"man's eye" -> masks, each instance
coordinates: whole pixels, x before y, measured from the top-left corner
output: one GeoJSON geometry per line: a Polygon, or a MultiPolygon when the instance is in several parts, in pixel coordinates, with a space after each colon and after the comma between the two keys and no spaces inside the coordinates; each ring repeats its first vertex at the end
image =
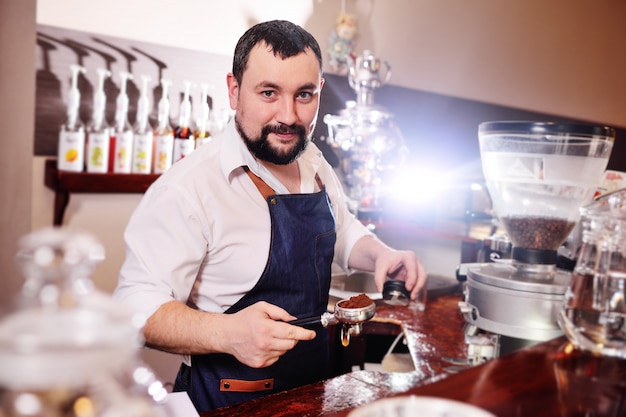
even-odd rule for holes
{"type": "Polygon", "coordinates": [[[310,99],[312,97],[312,93],[310,92],[300,92],[298,95],[299,98],[304,99],[310,99]]]}
{"type": "Polygon", "coordinates": [[[264,91],[263,90],[261,94],[266,97],[268,97],[268,98],[273,96],[274,95],[274,91],[268,90],[264,91]]]}

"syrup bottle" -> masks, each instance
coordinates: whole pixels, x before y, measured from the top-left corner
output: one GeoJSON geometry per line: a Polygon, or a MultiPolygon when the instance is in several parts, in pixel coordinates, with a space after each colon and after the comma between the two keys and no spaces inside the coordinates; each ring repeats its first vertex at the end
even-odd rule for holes
{"type": "Polygon", "coordinates": [[[212,139],[210,129],[210,108],[207,100],[208,96],[208,84],[202,84],[202,90],[200,106],[201,106],[201,111],[200,116],[196,124],[195,137],[195,145],[196,149],[202,145],[208,142],[212,139]]]}
{"type": "Polygon", "coordinates": [[[158,105],[158,124],[155,132],[154,147],[154,173],[159,174],[166,172],[172,164],[173,154],[173,147],[174,135],[169,121],[170,107],[168,92],[168,88],[172,81],[161,78],[162,92],[162,96],[158,105]]]}
{"type": "Polygon", "coordinates": [[[150,80],[150,76],[142,75],[142,87],[140,97],[138,101],[136,123],[134,129],[133,158],[131,172],[141,174],[150,174],[152,165],[153,137],[154,133],[148,119],[148,115],[150,108],[150,103],[147,92],[148,84],[150,80]]]}
{"type": "Polygon", "coordinates": [[[67,113],[67,120],[61,127],[59,134],[57,166],[58,170],[65,171],[81,172],[84,168],[85,144],[85,127],[79,116],[80,94],[77,85],[78,72],[86,73],[85,67],[75,65],[71,65],[72,80],[68,96],[67,113]]]}
{"type": "Polygon", "coordinates": [[[87,136],[87,172],[94,173],[107,173],[108,169],[108,165],[110,141],[110,129],[106,121],[105,116],[106,96],[104,90],[104,80],[111,75],[110,71],[101,68],[97,69],[98,79],[98,90],[94,93],[93,110],[92,117],[88,127],[87,136]]]}
{"type": "Polygon", "coordinates": [[[183,98],[181,102],[178,124],[174,131],[174,148],[173,163],[174,163],[182,159],[193,151],[195,147],[195,144],[193,132],[191,125],[191,108],[190,93],[191,83],[188,81],[184,81],[185,89],[183,98]]]}
{"type": "Polygon", "coordinates": [[[116,104],[115,123],[112,132],[110,144],[111,150],[109,162],[109,172],[118,173],[131,173],[133,137],[133,130],[128,120],[129,99],[126,92],[127,80],[132,78],[132,74],[122,71],[119,72],[121,80],[120,91],[116,100],[116,104]]]}

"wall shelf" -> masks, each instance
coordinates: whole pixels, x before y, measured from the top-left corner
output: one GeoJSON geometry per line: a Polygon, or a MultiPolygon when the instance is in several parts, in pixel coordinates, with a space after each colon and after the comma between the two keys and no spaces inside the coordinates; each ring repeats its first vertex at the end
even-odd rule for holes
{"type": "Polygon", "coordinates": [[[45,162],[45,185],[55,193],[53,225],[58,226],[63,224],[64,215],[72,193],[144,193],[148,188],[161,174],[100,174],[81,172],[73,172],[59,171],[57,168],[57,159],[47,159],[45,162]]]}

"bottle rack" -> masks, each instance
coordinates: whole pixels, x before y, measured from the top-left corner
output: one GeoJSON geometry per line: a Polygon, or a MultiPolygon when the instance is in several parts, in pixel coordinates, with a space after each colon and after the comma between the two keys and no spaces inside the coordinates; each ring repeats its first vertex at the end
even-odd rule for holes
{"type": "Polygon", "coordinates": [[[65,211],[69,203],[70,197],[72,193],[144,193],[148,188],[161,174],[114,174],[110,173],[102,174],[82,172],[75,172],[59,171],[57,168],[57,163],[56,159],[47,159],[45,162],[45,186],[50,189],[55,193],[53,223],[56,227],[62,225],[65,211]]]}

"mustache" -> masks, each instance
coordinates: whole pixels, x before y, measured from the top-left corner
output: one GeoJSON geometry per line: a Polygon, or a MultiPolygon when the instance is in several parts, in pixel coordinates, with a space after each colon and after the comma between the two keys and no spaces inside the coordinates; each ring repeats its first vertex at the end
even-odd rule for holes
{"type": "Polygon", "coordinates": [[[266,135],[270,133],[281,134],[292,134],[305,135],[306,131],[305,126],[297,125],[290,125],[280,124],[278,125],[267,125],[263,127],[263,133],[266,135]]]}

